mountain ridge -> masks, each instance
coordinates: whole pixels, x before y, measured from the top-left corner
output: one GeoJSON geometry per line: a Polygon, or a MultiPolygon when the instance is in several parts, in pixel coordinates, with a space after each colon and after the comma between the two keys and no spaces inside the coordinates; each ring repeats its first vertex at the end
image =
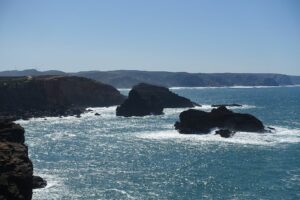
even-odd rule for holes
{"type": "Polygon", "coordinates": [[[57,70],[40,71],[33,69],[21,70],[23,71],[14,70],[4,71],[0,72],[0,77],[7,76],[11,77],[26,76],[58,75],[66,75],[83,77],[88,78],[106,83],[118,88],[130,88],[133,86],[142,82],[169,87],[208,87],[212,86],[216,87],[229,86],[272,86],[293,85],[300,84],[300,76],[271,73],[232,73],[228,72],[224,73],[199,73],[179,72],[157,71],[127,70],[97,71],[99,70],[72,72],[65,72],[57,70]]]}

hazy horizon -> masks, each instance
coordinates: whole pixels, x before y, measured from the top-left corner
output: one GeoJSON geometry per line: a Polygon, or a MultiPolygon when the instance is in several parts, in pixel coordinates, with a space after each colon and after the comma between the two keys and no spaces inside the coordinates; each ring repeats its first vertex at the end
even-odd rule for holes
{"type": "Polygon", "coordinates": [[[103,71],[118,70],[135,70],[203,73],[276,73],[292,75],[300,75],[300,16],[299,12],[300,2],[295,0],[238,1],[234,0],[224,1],[198,1],[194,0],[184,1],[141,1],[133,0],[124,2],[119,0],[105,1],[90,0],[86,1],[76,0],[72,1],[64,0],[41,1],[35,0],[22,1],[18,0],[0,0],[0,71],[13,70],[36,69],[40,71],[51,70],[57,70],[71,72],[97,70],[103,71]]]}
{"type": "Polygon", "coordinates": [[[41,70],[34,68],[25,68],[25,69],[18,70],[20,69],[14,69],[4,70],[0,71],[0,72],[11,71],[17,71],[22,72],[20,71],[35,70],[41,72],[54,71],[58,71],[68,73],[75,73],[84,72],[97,71],[101,72],[116,71],[135,71],[154,72],[163,72],[182,73],[189,73],[194,74],[192,73],[198,74],[196,73],[211,74],[279,74],[291,76],[300,76],[300,74],[287,74],[281,73],[263,72],[259,72],[261,73],[255,72],[196,72],[180,71],[176,71],[158,70],[153,70],[129,69],[122,69],[104,70],[97,70],[93,69],[89,70],[69,71],[62,70],[56,69],[49,69],[41,70]]]}

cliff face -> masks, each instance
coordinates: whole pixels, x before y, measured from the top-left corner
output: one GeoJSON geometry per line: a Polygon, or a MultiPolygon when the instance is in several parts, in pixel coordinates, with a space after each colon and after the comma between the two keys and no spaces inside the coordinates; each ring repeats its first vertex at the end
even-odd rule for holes
{"type": "Polygon", "coordinates": [[[47,183],[39,177],[33,177],[33,166],[31,161],[28,156],[28,149],[24,142],[25,141],[24,134],[24,129],[19,125],[9,121],[9,120],[0,119],[0,199],[15,200],[28,200],[32,198],[32,188],[44,187],[47,183]]]}
{"type": "Polygon", "coordinates": [[[17,119],[20,115],[30,117],[34,116],[38,117],[43,115],[48,116],[55,116],[71,114],[77,114],[83,111],[80,110],[72,111],[75,108],[98,106],[99,107],[117,105],[122,103],[124,99],[120,92],[111,86],[85,78],[66,76],[44,76],[40,77],[0,78],[0,115],[15,115],[17,119]]]}

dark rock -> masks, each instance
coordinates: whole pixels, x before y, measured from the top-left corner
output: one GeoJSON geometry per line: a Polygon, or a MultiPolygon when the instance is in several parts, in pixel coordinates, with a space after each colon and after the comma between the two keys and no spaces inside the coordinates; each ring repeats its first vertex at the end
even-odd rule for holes
{"type": "Polygon", "coordinates": [[[0,77],[0,115],[4,116],[13,115],[18,119],[22,119],[26,120],[33,117],[58,116],[78,115],[84,112],[86,107],[102,107],[122,104],[125,98],[118,90],[109,85],[85,78],[69,76],[43,76],[39,77],[17,77],[19,78],[14,77],[2,79],[0,77]]]}
{"type": "Polygon", "coordinates": [[[118,106],[116,111],[116,115],[119,116],[126,116],[124,117],[137,116],[154,115],[158,115],[163,114],[163,108],[160,104],[159,105],[155,99],[157,97],[153,96],[150,101],[147,100],[142,98],[137,91],[133,90],[132,89],[129,93],[128,99],[125,100],[121,106],[118,106]]]}
{"type": "Polygon", "coordinates": [[[268,126],[267,128],[271,130],[277,130],[275,128],[268,126]]]}
{"type": "Polygon", "coordinates": [[[228,107],[226,106],[233,107],[242,107],[242,105],[238,104],[214,104],[210,107],[219,107],[223,106],[228,107]]]}
{"type": "Polygon", "coordinates": [[[31,199],[32,195],[32,181],[33,167],[31,162],[28,156],[28,152],[27,147],[23,144],[7,142],[0,142],[0,199],[17,199],[15,200],[21,199],[31,199]]]}
{"type": "MultiPolygon", "coordinates": [[[[34,183],[33,172],[33,166],[31,161],[28,156],[28,147],[24,143],[24,129],[19,125],[9,121],[10,120],[3,120],[1,117],[0,124],[0,199],[15,200],[30,200],[32,197],[32,191],[34,183]]],[[[42,185],[41,179],[36,179],[35,184],[39,180],[39,187],[45,186],[45,180],[42,185]]]]}
{"type": "Polygon", "coordinates": [[[4,141],[9,142],[19,143],[23,144],[25,140],[24,133],[24,129],[18,124],[16,124],[12,122],[1,122],[0,120],[0,141],[4,141]]]}
{"type": "Polygon", "coordinates": [[[227,129],[219,129],[221,130],[217,130],[215,133],[215,134],[219,134],[221,137],[228,138],[233,136],[235,132],[227,129]]]}
{"type": "Polygon", "coordinates": [[[179,117],[180,121],[175,123],[175,128],[181,133],[204,133],[202,134],[208,133],[214,128],[227,129],[231,131],[257,132],[265,132],[264,126],[261,121],[252,115],[249,114],[235,113],[229,110],[225,106],[221,106],[220,108],[214,109],[210,112],[206,112],[198,110],[192,109],[187,110],[182,112],[179,117]]]}
{"type": "Polygon", "coordinates": [[[192,102],[188,99],[180,96],[172,92],[167,88],[141,83],[141,84],[134,86],[130,92],[127,99],[121,105],[117,107],[116,114],[118,116],[126,116],[124,117],[133,116],[158,115],[163,114],[163,108],[176,108],[189,107],[193,107],[198,104],[192,102]]]}
{"type": "Polygon", "coordinates": [[[34,189],[43,188],[47,186],[47,181],[42,178],[39,176],[33,176],[32,181],[32,188],[34,189]]]}
{"type": "Polygon", "coordinates": [[[95,113],[95,116],[100,116],[100,114],[99,113],[95,113]]]}

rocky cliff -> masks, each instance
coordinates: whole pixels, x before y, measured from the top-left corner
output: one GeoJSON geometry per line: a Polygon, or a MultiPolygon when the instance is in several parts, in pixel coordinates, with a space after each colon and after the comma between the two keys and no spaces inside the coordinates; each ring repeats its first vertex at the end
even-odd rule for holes
{"type": "Polygon", "coordinates": [[[24,129],[19,125],[14,123],[7,119],[0,119],[0,199],[7,200],[30,200],[32,197],[32,190],[35,188],[40,188],[46,186],[46,181],[39,177],[33,176],[33,166],[31,161],[28,156],[28,147],[24,144],[25,140],[24,133],[24,129]]]}
{"type": "Polygon", "coordinates": [[[117,105],[121,104],[125,97],[117,90],[113,87],[96,81],[85,78],[68,76],[50,76],[30,77],[26,77],[0,78],[0,115],[6,116],[8,115],[12,115],[17,118],[23,118],[49,116],[72,115],[80,114],[83,110],[82,108],[95,106],[99,107],[117,105]]]}

